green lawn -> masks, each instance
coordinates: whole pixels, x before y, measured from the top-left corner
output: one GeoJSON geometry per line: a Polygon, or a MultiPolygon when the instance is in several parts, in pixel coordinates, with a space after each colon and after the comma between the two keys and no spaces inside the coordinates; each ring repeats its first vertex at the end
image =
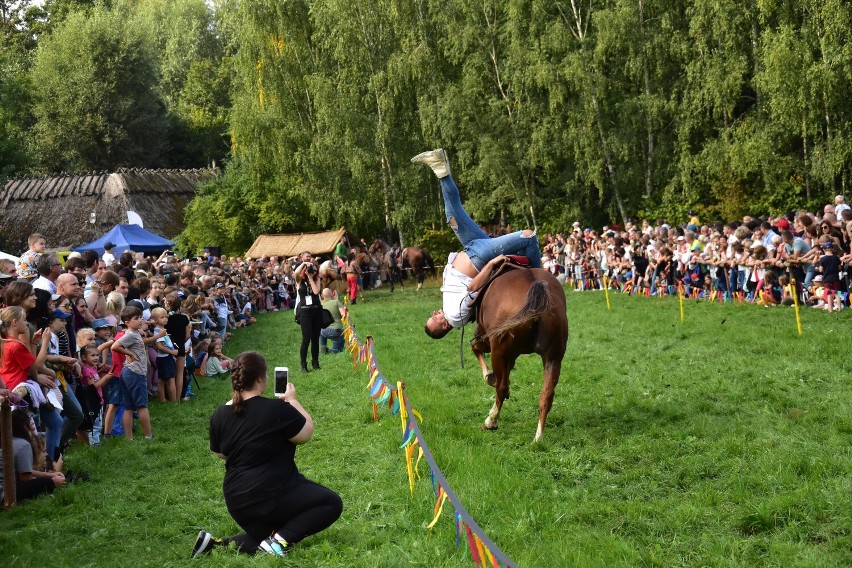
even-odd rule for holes
{"type": "MultiPolygon", "coordinates": [[[[852,367],[846,336],[852,313],[802,312],[805,336],[797,337],[792,309],[686,302],[686,324],[680,324],[677,300],[611,296],[612,310],[607,312],[602,292],[567,293],[571,339],[543,443],[533,445],[542,367],[538,358],[522,357],[512,376],[512,397],[504,407],[499,431],[480,431],[494,393],[484,384],[469,349],[465,349],[465,370],[460,370],[457,332],[438,342],[423,335],[422,323],[440,299],[435,286],[416,293],[411,285],[402,292],[374,292],[351,310],[359,336],[374,335],[379,363],[389,381],[404,380],[410,401],[425,417],[421,427],[441,470],[474,518],[505,553],[521,567],[606,566],[852,566],[852,398],[849,393],[852,367]]],[[[130,565],[386,567],[473,566],[466,549],[456,549],[451,506],[433,531],[426,530],[435,503],[425,462],[413,497],[409,494],[398,418],[385,413],[377,424],[372,421],[365,368],[353,369],[350,355],[323,356],[323,370],[305,375],[291,373],[301,400],[318,425],[313,441],[299,450],[297,460],[305,475],[338,491],[346,504],[342,519],[327,531],[305,541],[286,559],[243,557],[226,550],[192,563],[187,559],[196,532],[202,527],[222,536],[238,531],[221,498],[222,463],[207,450],[207,421],[214,408],[229,396],[228,381],[203,380],[200,395],[188,404],[152,407],[154,442],[114,440],[99,448],[75,448],[68,454],[68,468],[89,471],[93,480],[0,514],[0,548],[3,566],[105,566],[130,565]]],[[[229,343],[228,352],[259,349],[274,364],[298,369],[298,330],[290,314],[269,314],[229,343]]]]}

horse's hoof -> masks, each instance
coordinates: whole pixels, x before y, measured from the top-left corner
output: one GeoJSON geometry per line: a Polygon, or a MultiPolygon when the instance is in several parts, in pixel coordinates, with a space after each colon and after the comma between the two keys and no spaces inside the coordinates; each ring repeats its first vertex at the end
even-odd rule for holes
{"type": "Polygon", "coordinates": [[[493,372],[489,372],[484,378],[484,379],[488,386],[494,387],[496,384],[496,380],[495,376],[493,372]]]}
{"type": "Polygon", "coordinates": [[[482,426],[482,430],[487,431],[497,430],[499,425],[495,422],[492,426],[487,419],[483,424],[482,426]]]}

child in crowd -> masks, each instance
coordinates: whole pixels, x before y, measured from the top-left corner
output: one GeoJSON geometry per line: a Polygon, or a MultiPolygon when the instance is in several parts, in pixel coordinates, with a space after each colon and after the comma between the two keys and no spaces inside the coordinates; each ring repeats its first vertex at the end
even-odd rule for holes
{"type": "Polygon", "coordinates": [[[196,342],[193,346],[193,357],[195,362],[196,374],[200,376],[206,376],[207,362],[209,358],[209,350],[212,340],[207,337],[196,342]]]}
{"type": "Polygon", "coordinates": [[[95,345],[84,345],[80,350],[80,358],[82,366],[81,375],[81,390],[84,395],[79,398],[85,414],[87,410],[91,417],[91,429],[89,433],[89,444],[93,446],[100,445],[103,430],[104,408],[104,389],[113,379],[112,372],[106,371],[102,375],[99,371],[100,363],[100,355],[95,345]]]}
{"type": "Polygon", "coordinates": [[[186,353],[185,345],[192,332],[192,327],[189,317],[181,312],[182,298],[176,293],[169,293],[163,300],[168,316],[165,327],[177,352],[175,356],[175,382],[176,396],[183,400],[188,400],[187,393],[187,385],[185,381],[186,353]]]}
{"type": "MultiPolygon", "coordinates": [[[[171,337],[166,333],[155,342],[156,352],[156,363],[158,378],[158,396],[161,403],[168,401],[177,401],[177,393],[175,383],[176,370],[175,363],[175,358],[178,354],[178,350],[173,343],[171,337]]],[[[168,313],[163,307],[155,307],[151,312],[151,320],[154,325],[154,335],[158,335],[165,331],[168,321],[168,313]]]]}
{"type": "Polygon", "coordinates": [[[146,344],[152,343],[167,333],[163,329],[159,335],[143,339],[141,333],[145,325],[141,312],[137,307],[126,307],[121,314],[121,318],[127,329],[124,334],[114,342],[111,348],[114,353],[122,354],[125,358],[120,377],[123,388],[125,409],[122,419],[125,439],[133,439],[133,412],[137,411],[145,439],[153,439],[148,403],[147,377],[148,367],[148,360],[146,344]]]}
{"type": "MultiPolygon", "coordinates": [[[[92,325],[95,331],[95,343],[100,354],[99,367],[107,369],[116,378],[113,362],[113,353],[111,349],[115,328],[104,318],[100,318],[93,321],[92,325]]],[[[103,387],[102,392],[105,408],[103,424],[104,430],[103,437],[108,438],[112,436],[112,429],[117,411],[123,401],[123,397],[120,380],[111,380],[103,387]]]]}
{"type": "Polygon", "coordinates": [[[218,326],[216,332],[217,330],[223,341],[227,338],[226,337],[228,326],[228,317],[230,313],[226,297],[225,297],[223,284],[220,283],[216,285],[216,290],[213,296],[213,301],[216,312],[218,326]]]}
{"type": "Polygon", "coordinates": [[[823,299],[825,306],[829,313],[834,312],[835,300],[839,288],[841,263],[837,254],[837,246],[833,241],[827,240],[821,244],[823,254],[814,264],[819,267],[822,276],[823,288],[824,292],[823,299]]]}
{"type": "Polygon", "coordinates": [[[206,364],[205,375],[209,377],[218,377],[229,372],[231,367],[231,359],[225,356],[222,351],[223,343],[221,338],[214,338],[211,342],[208,352],[208,356],[206,364]]]}
{"type": "Polygon", "coordinates": [[[106,299],[104,320],[105,319],[113,325],[117,325],[119,316],[126,305],[125,298],[121,293],[114,291],[108,294],[106,299]]]}
{"type": "Polygon", "coordinates": [[[46,240],[44,236],[38,233],[33,233],[28,238],[28,250],[24,252],[17,264],[18,278],[33,281],[38,277],[37,265],[38,261],[44,253],[46,246],[46,240]]]}
{"type": "Polygon", "coordinates": [[[76,348],[76,353],[79,353],[83,347],[91,346],[96,347],[95,330],[92,328],[82,328],[76,332],[76,339],[77,343],[76,348]]]}

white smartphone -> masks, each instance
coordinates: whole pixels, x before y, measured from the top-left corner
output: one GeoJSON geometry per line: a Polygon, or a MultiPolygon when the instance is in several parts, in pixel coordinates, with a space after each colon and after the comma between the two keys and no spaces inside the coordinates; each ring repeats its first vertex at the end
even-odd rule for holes
{"type": "Polygon", "coordinates": [[[288,367],[275,367],[274,372],[274,393],[276,397],[284,396],[288,381],[289,371],[288,367]]]}

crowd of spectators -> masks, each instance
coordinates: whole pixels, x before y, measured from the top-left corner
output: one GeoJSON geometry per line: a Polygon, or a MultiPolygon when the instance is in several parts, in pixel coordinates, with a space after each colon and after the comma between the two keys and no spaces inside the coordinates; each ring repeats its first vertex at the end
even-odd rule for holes
{"type": "Polygon", "coordinates": [[[112,437],[132,438],[137,430],[151,439],[157,424],[148,411],[148,397],[166,403],[191,400],[192,382],[200,376],[218,377],[230,371],[231,361],[221,350],[236,329],[253,324],[257,313],[290,309],[296,293],[292,259],[267,258],[257,260],[209,256],[179,260],[168,250],[155,258],[128,251],[115,255],[110,242],[102,255],[92,251],[71,254],[64,263],[48,251],[44,236],[35,233],[28,238],[29,248],[18,261],[0,260],[0,332],[3,336],[0,363],[0,397],[13,401],[16,427],[8,435],[13,436],[18,499],[25,499],[63,486],[70,478],[63,473],[65,451],[73,442],[95,446],[112,437]]]}
{"type": "Polygon", "coordinates": [[[850,272],[852,233],[852,211],[841,195],[817,213],[805,211],[789,212],[779,216],[745,217],[740,221],[703,223],[691,212],[687,223],[673,226],[663,219],[630,222],[625,226],[605,226],[602,231],[584,228],[576,221],[570,232],[544,236],[542,265],[576,290],[600,289],[607,286],[627,293],[654,296],[682,293],[689,297],[720,301],[753,302],[762,305],[792,304],[796,299],[806,305],[833,311],[849,306],[850,272]]]}

